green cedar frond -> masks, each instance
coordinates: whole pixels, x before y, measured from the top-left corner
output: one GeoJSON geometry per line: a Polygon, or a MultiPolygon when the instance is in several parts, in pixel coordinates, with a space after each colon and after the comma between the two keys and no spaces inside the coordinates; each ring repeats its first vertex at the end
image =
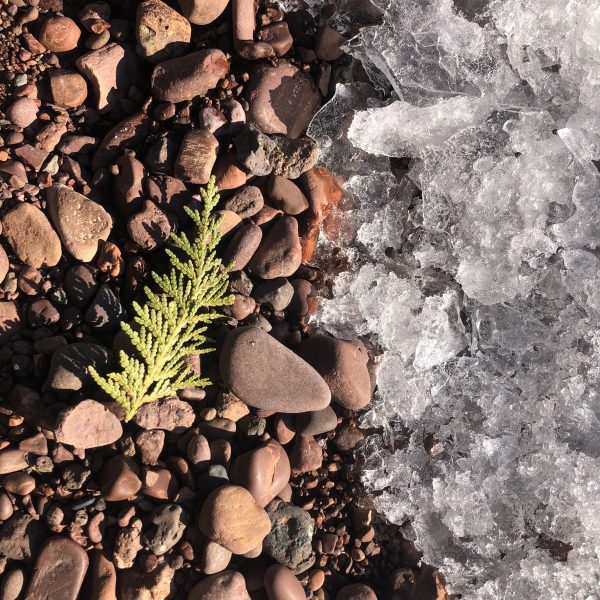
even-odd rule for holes
{"type": "Polygon", "coordinates": [[[125,323],[120,324],[136,352],[133,356],[121,351],[119,355],[120,369],[105,376],[101,375],[91,366],[89,372],[99,387],[123,407],[128,422],[142,405],[173,394],[189,386],[205,387],[210,381],[191,371],[184,360],[187,356],[202,354],[213,350],[212,341],[204,335],[209,325],[224,315],[210,311],[216,307],[231,305],[234,296],[228,294],[229,270],[216,255],[215,250],[221,238],[219,227],[221,220],[210,215],[220,199],[213,176],[205,187],[201,190],[202,210],[183,207],[195,226],[194,240],[190,240],[184,232],[171,234],[170,241],[177,254],[171,249],[166,250],[171,268],[168,274],[151,274],[157,289],[144,288],[146,302],[142,305],[133,301],[133,324],[125,323]]]}

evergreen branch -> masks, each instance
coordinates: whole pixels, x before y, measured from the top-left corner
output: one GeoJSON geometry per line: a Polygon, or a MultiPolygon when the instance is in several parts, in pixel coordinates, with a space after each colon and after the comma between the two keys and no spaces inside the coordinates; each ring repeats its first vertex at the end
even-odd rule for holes
{"type": "Polygon", "coordinates": [[[223,315],[213,311],[214,308],[231,304],[234,297],[228,293],[228,267],[224,266],[214,252],[221,238],[218,228],[222,219],[211,216],[220,198],[213,176],[206,187],[200,191],[202,210],[183,207],[196,228],[192,242],[184,232],[171,234],[170,241],[173,248],[165,251],[171,266],[168,274],[151,273],[157,291],[144,287],[146,302],[142,305],[133,301],[134,325],[122,322],[121,327],[137,352],[132,356],[121,350],[118,361],[120,369],[103,376],[90,366],[90,374],[99,387],[124,408],[126,421],[130,420],[142,405],[173,394],[189,386],[203,387],[209,384],[209,380],[191,371],[184,359],[190,355],[202,354],[212,351],[211,340],[204,336],[208,326],[223,315]]]}

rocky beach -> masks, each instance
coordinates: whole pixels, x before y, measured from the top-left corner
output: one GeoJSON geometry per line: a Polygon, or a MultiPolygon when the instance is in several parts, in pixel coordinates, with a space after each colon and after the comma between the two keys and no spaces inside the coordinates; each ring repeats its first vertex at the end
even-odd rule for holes
{"type": "MultiPolygon", "coordinates": [[[[368,432],[357,426],[376,388],[376,349],[366,339],[335,337],[318,328],[313,317],[341,264],[318,243],[324,228],[334,232],[343,218],[343,180],[319,162],[319,148],[306,129],[340,82],[367,78],[359,63],[341,49],[347,38],[329,25],[335,6],[316,11],[250,0],[154,0],[86,3],[67,0],[2,0],[0,7],[0,518],[0,600],[326,600],[440,600],[447,597],[440,574],[423,564],[413,544],[376,512],[360,481],[364,460],[359,453],[368,432]],[[182,350],[183,338],[195,352],[182,350]]],[[[353,32],[378,20],[378,10],[368,5],[356,13],[353,32]]]]}

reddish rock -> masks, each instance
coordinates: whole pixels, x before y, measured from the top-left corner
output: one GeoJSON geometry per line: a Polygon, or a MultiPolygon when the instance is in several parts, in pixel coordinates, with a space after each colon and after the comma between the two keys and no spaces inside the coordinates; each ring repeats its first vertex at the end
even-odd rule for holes
{"type": "Polygon", "coordinates": [[[256,24],[255,13],[255,8],[253,0],[232,0],[233,31],[234,45],[237,52],[244,58],[248,60],[256,60],[269,57],[274,56],[275,52],[271,46],[266,42],[254,42],[254,32],[256,24]]]}
{"type": "Polygon", "coordinates": [[[276,175],[271,175],[268,181],[266,190],[267,194],[272,201],[275,207],[290,215],[297,215],[305,211],[309,206],[308,201],[302,192],[295,183],[283,177],[276,175]]]}
{"type": "Polygon", "coordinates": [[[265,64],[260,64],[253,72],[245,90],[245,96],[248,102],[247,118],[249,123],[253,123],[263,132],[269,134],[283,134],[291,138],[297,138],[305,132],[312,117],[320,105],[321,96],[314,84],[312,77],[291,64],[286,62],[281,62],[275,67],[265,64]]]}
{"type": "Polygon", "coordinates": [[[189,22],[196,25],[206,25],[211,23],[221,15],[229,3],[229,0],[178,0],[182,12],[189,22]]]}
{"type": "Polygon", "coordinates": [[[319,443],[311,436],[296,435],[294,445],[290,454],[290,462],[293,476],[296,476],[320,469],[323,462],[323,451],[319,443]]]}
{"type": "Polygon", "coordinates": [[[198,96],[205,96],[208,91],[215,88],[218,82],[228,74],[229,64],[225,55],[220,49],[208,49],[194,52],[183,57],[175,58],[158,64],[153,71],[151,84],[153,97],[158,100],[176,103],[192,99],[198,96]]]}
{"type": "Polygon", "coordinates": [[[71,445],[79,449],[95,448],[112,444],[120,438],[123,432],[121,424],[115,415],[104,405],[94,400],[84,400],[60,413],[55,430],[55,437],[58,442],[71,445]]]}
{"type": "Polygon", "coordinates": [[[117,576],[115,566],[106,556],[103,550],[93,550],[91,553],[91,563],[89,568],[90,586],[90,600],[116,600],[117,576]]]}
{"type": "Polygon", "coordinates": [[[62,69],[53,69],[48,72],[53,103],[58,106],[65,108],[76,108],[80,106],[85,102],[88,93],[86,80],[78,73],[69,71],[62,69]]]}
{"type": "Polygon", "coordinates": [[[44,23],[40,31],[39,40],[48,51],[57,53],[70,51],[77,47],[81,32],[78,26],[72,19],[63,16],[49,17],[44,23]]]}
{"type": "Polygon", "coordinates": [[[56,599],[65,600],[77,600],[89,563],[87,553],[79,544],[66,537],[61,537],[48,540],[37,557],[35,565],[24,600],[56,599]]]}
{"type": "Polygon", "coordinates": [[[305,600],[306,596],[302,585],[290,569],[282,565],[272,565],[265,571],[264,578],[264,584],[267,594],[269,600],[305,600]]]}
{"type": "Polygon", "coordinates": [[[238,188],[246,184],[247,175],[232,153],[226,153],[219,155],[213,169],[213,173],[216,179],[216,184],[219,190],[224,191],[238,188]]]}
{"type": "Polygon", "coordinates": [[[21,315],[19,311],[19,304],[15,301],[0,301],[0,344],[4,344],[8,341],[21,329],[22,325],[21,315]]]}
{"type": "Polygon", "coordinates": [[[159,429],[179,433],[189,428],[193,425],[195,418],[194,412],[190,404],[181,400],[172,398],[146,404],[141,407],[132,420],[140,427],[147,430],[159,429]]]}
{"type": "Polygon", "coordinates": [[[132,460],[122,455],[116,455],[105,463],[100,474],[100,487],[104,500],[112,502],[132,499],[140,490],[142,483],[138,476],[139,469],[136,463],[132,460]]]}
{"type": "Polygon", "coordinates": [[[223,255],[223,264],[227,265],[231,264],[231,271],[236,271],[245,268],[259,246],[262,239],[262,232],[261,228],[252,223],[240,226],[226,248],[223,255]]]}
{"type": "Polygon", "coordinates": [[[203,548],[201,556],[201,568],[205,574],[210,575],[218,573],[226,569],[231,560],[232,554],[229,550],[212,541],[208,541],[203,548]]]}
{"type": "Polygon", "coordinates": [[[15,100],[6,110],[6,118],[14,125],[25,129],[35,122],[38,112],[38,106],[34,99],[25,97],[23,97],[15,100]]]}
{"type": "Polygon", "coordinates": [[[187,600],[251,600],[247,590],[244,577],[238,572],[231,570],[227,570],[220,573],[212,575],[204,579],[194,586],[188,595],[187,600]]]}
{"type": "Polygon", "coordinates": [[[339,591],[336,597],[336,600],[377,600],[377,596],[369,586],[359,583],[357,584],[351,584],[344,587],[339,591]]]}
{"type": "Polygon", "coordinates": [[[171,235],[172,227],[172,220],[159,208],[151,200],[145,200],[142,211],[132,216],[127,223],[127,228],[130,238],[144,250],[152,250],[165,244],[171,235]]]}
{"type": "Polygon", "coordinates": [[[188,130],[183,138],[177,158],[174,167],[174,172],[175,176],[185,181],[197,184],[207,184],[217,157],[217,152],[219,144],[214,135],[207,129],[198,129],[196,130],[188,130]]]}

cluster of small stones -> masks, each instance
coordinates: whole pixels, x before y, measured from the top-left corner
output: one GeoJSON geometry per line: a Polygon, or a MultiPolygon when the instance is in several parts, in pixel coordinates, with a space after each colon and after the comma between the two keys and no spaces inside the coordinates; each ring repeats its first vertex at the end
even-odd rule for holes
{"type": "Polygon", "coordinates": [[[354,480],[355,454],[364,439],[353,418],[368,405],[373,390],[372,355],[361,342],[314,334],[307,325],[324,276],[313,263],[315,243],[322,224],[341,199],[340,181],[317,164],[317,147],[305,134],[309,121],[350,65],[340,46],[346,40],[326,24],[329,13],[316,21],[303,10],[287,14],[267,2],[255,9],[253,0],[194,0],[62,4],[62,0],[2,0],[0,47],[0,571],[0,600],[188,600],[441,599],[446,597],[438,574],[419,565],[418,557],[384,524],[376,523],[354,480]],[[128,341],[119,330],[150,271],[163,269],[170,232],[190,229],[183,206],[198,206],[198,189],[213,175],[221,192],[221,258],[232,266],[231,287],[235,300],[226,310],[227,320],[210,330],[218,351],[190,359],[190,369],[200,369],[213,383],[143,407],[130,423],[124,422],[121,409],[94,386],[87,368],[108,371],[128,341]]]}

